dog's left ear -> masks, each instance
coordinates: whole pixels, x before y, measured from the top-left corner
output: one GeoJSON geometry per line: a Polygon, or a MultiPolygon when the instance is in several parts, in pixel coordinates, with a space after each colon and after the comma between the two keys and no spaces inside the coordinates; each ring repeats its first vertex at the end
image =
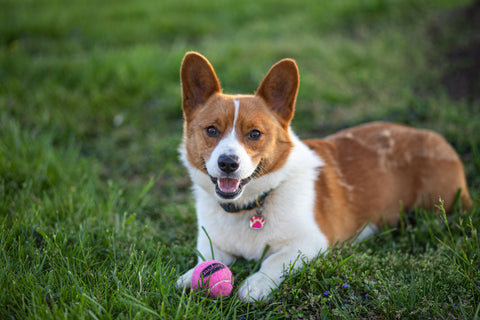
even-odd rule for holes
{"type": "Polygon", "coordinates": [[[257,90],[256,95],[264,99],[273,111],[279,116],[283,126],[287,127],[293,117],[296,98],[299,85],[299,75],[297,66],[294,60],[290,59],[285,59],[280,61],[273,66],[265,77],[257,90]]]}
{"type": "Polygon", "coordinates": [[[183,100],[182,105],[185,117],[188,119],[192,116],[193,112],[197,107],[202,106],[214,93],[221,93],[221,87],[213,68],[206,58],[198,53],[194,52],[188,52],[185,56],[183,60],[180,73],[181,77],[183,100]]]}

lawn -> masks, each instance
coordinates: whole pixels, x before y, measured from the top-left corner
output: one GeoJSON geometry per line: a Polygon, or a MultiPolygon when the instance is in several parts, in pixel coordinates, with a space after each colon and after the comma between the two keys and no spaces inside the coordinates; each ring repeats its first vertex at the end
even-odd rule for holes
{"type": "MultiPolygon", "coordinates": [[[[397,0],[289,1],[103,0],[2,0],[0,20],[0,319],[175,319],[179,318],[246,319],[288,318],[469,319],[480,317],[480,151],[479,18],[480,2],[448,0],[397,0]],[[244,304],[234,296],[221,300],[208,299],[197,293],[179,291],[174,286],[177,276],[195,265],[196,217],[187,173],[178,160],[177,149],[183,135],[179,73],[182,56],[189,50],[200,51],[213,63],[226,93],[253,93],[272,64],[283,57],[295,58],[300,70],[301,82],[293,128],[303,138],[322,137],[342,128],[372,120],[387,120],[435,130],[443,134],[459,153],[464,162],[474,206],[464,214],[458,206],[452,216],[444,218],[441,207],[431,213],[421,209],[403,215],[400,224],[361,244],[345,244],[308,263],[299,273],[289,274],[268,304],[244,304]]],[[[256,268],[256,262],[240,260],[231,266],[236,282],[234,289],[256,268]]]]}

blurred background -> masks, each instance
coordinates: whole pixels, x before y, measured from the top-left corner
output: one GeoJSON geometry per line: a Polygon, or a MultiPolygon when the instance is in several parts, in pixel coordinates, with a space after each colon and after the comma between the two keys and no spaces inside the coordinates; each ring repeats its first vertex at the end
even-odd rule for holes
{"type": "Polygon", "coordinates": [[[93,155],[104,163],[108,174],[126,176],[158,171],[158,160],[174,159],[181,129],[180,93],[178,71],[182,56],[188,50],[200,51],[213,63],[226,93],[253,93],[263,76],[274,62],[285,57],[297,59],[301,74],[301,84],[294,126],[302,137],[325,134],[342,127],[368,120],[388,120],[431,127],[451,136],[454,144],[460,144],[461,152],[468,152],[468,139],[456,139],[457,135],[473,135],[472,126],[459,119],[470,119],[468,108],[479,105],[478,1],[421,0],[303,1],[299,3],[288,1],[196,1],[192,0],[84,1],[2,1],[0,98],[2,121],[15,120],[24,130],[53,131],[58,144],[67,144],[73,139],[80,145],[82,154],[93,155]]]}
{"type": "Polygon", "coordinates": [[[469,153],[470,142],[461,136],[472,136],[479,119],[471,116],[479,104],[479,1],[420,0],[302,1],[220,1],[169,0],[109,1],[36,1],[2,1],[0,102],[2,121],[15,121],[24,131],[53,132],[56,145],[66,145],[73,140],[81,148],[81,154],[99,159],[106,174],[133,178],[150,172],[161,175],[176,170],[175,158],[182,127],[178,70],[182,57],[187,50],[196,50],[205,55],[215,67],[226,93],[252,93],[273,62],[285,57],[296,58],[302,75],[294,128],[302,137],[321,136],[343,127],[369,120],[390,120],[439,130],[464,153],[469,153]]]}

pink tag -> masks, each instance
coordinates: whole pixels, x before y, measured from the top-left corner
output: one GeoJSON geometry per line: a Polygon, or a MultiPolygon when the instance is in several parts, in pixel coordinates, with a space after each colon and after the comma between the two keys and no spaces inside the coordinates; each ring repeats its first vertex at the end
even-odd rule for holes
{"type": "Polygon", "coordinates": [[[265,222],[264,218],[262,216],[258,216],[254,215],[250,220],[250,226],[252,229],[256,229],[258,230],[263,229],[265,222]]]}

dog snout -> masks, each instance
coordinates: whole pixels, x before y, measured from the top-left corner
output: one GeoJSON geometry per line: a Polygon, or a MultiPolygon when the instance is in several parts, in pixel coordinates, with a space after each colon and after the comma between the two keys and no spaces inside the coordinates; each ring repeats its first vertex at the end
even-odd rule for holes
{"type": "Polygon", "coordinates": [[[239,157],[235,155],[221,155],[218,159],[218,166],[221,171],[228,174],[231,173],[236,172],[234,171],[238,170],[240,164],[239,157]]]}

